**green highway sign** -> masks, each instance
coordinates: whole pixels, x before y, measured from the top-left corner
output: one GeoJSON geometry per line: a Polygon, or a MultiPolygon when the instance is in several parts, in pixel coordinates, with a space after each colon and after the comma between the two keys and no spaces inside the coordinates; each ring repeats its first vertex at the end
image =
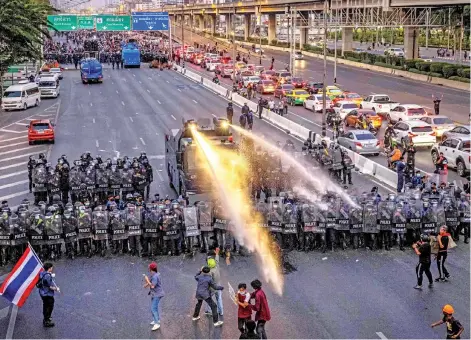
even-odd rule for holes
{"type": "Polygon", "coordinates": [[[94,17],[92,16],[78,16],[78,29],[94,30],[94,17]]]}
{"type": "Polygon", "coordinates": [[[104,15],[96,15],[96,31],[126,31],[131,30],[131,16],[126,16],[104,15]]]}
{"type": "Polygon", "coordinates": [[[47,19],[51,23],[52,27],[59,31],[73,31],[77,30],[78,26],[77,16],[73,15],[48,15],[47,19]]]}

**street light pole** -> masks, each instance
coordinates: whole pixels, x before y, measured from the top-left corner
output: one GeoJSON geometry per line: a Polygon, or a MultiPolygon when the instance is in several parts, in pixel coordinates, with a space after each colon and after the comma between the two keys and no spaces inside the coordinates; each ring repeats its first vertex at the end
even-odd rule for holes
{"type": "Polygon", "coordinates": [[[262,23],[261,10],[261,6],[259,6],[259,10],[257,19],[259,28],[259,65],[262,65],[262,38],[261,33],[262,23]]]}
{"type": "Polygon", "coordinates": [[[322,98],[323,102],[322,111],[322,137],[326,137],[326,79],[327,61],[326,57],[327,29],[327,23],[328,1],[326,0],[324,2],[324,33],[323,56],[323,89],[322,98]]]}
{"type": "MultiPolygon", "coordinates": [[[[229,19],[231,20],[231,28],[232,32],[231,33],[232,37],[233,49],[233,58],[232,56],[233,64],[233,71],[232,75],[233,85],[233,90],[235,87],[235,80],[236,82],[235,75],[236,68],[235,67],[236,53],[235,34],[235,12],[236,14],[235,5],[235,1],[237,0],[232,0],[233,7],[233,11],[232,15],[229,15],[229,19]]],[[[227,28],[227,24],[226,22],[226,26],[227,28]]],[[[231,96],[231,100],[232,102],[232,98],[231,96]]]]}
{"type": "Polygon", "coordinates": [[[338,13],[336,9],[336,13],[335,20],[336,20],[334,28],[335,32],[334,33],[334,59],[334,82],[336,85],[337,81],[337,42],[338,28],[337,23],[338,17],[338,13]]]}
{"type": "Polygon", "coordinates": [[[184,4],[183,0],[182,1],[182,16],[181,25],[182,43],[182,48],[181,46],[182,52],[182,66],[184,69],[185,65],[185,58],[184,41],[184,4]]]}

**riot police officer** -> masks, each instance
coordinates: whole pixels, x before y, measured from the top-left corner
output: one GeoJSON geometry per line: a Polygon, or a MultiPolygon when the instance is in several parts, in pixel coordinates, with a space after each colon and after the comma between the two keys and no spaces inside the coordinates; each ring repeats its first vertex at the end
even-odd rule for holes
{"type": "Polygon", "coordinates": [[[32,193],[33,183],[32,174],[36,164],[36,162],[33,156],[30,156],[27,164],[28,172],[29,188],[29,192],[32,193]]]}
{"type": "Polygon", "coordinates": [[[231,124],[232,124],[234,112],[233,106],[232,102],[229,102],[227,107],[226,109],[226,113],[227,119],[230,125],[231,124]]]}

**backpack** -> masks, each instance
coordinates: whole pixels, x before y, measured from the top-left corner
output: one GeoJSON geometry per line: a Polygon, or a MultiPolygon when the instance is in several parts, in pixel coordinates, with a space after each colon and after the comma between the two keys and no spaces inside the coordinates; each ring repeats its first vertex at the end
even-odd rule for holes
{"type": "Polygon", "coordinates": [[[43,281],[45,276],[46,275],[49,273],[45,273],[42,277],[39,278],[37,284],[36,282],[36,287],[39,289],[44,289],[43,281]]]}

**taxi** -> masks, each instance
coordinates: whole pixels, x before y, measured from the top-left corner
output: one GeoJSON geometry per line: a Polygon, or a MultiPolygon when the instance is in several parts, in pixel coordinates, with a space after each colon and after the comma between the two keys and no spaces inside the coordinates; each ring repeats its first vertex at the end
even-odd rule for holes
{"type": "MultiPolygon", "coordinates": [[[[330,98],[332,100],[339,96],[344,92],[336,86],[326,86],[326,96],[330,98]]],[[[322,94],[323,91],[320,89],[318,93],[318,94],[322,94]]]]}
{"type": "Polygon", "coordinates": [[[49,119],[42,119],[40,120],[32,120],[28,126],[27,124],[28,132],[28,139],[29,145],[33,144],[37,141],[46,141],[50,142],[54,144],[55,140],[54,125],[49,119]]]}
{"type": "Polygon", "coordinates": [[[357,122],[362,117],[368,118],[371,122],[373,126],[375,129],[379,129],[382,125],[382,119],[374,110],[364,109],[356,109],[351,111],[347,114],[345,118],[345,122],[346,126],[348,126],[355,127],[357,122]]]}
{"type": "Polygon", "coordinates": [[[299,105],[303,105],[304,101],[311,95],[306,91],[301,89],[300,90],[296,89],[296,90],[287,91],[286,95],[287,101],[288,104],[292,106],[299,105]]]}
{"type": "Polygon", "coordinates": [[[353,102],[358,105],[360,105],[363,99],[358,93],[350,92],[346,91],[344,92],[332,100],[334,105],[337,101],[349,101],[353,102]]]}
{"type": "Polygon", "coordinates": [[[245,68],[246,68],[246,64],[243,62],[236,62],[234,65],[235,69],[238,70],[245,68]]]}

